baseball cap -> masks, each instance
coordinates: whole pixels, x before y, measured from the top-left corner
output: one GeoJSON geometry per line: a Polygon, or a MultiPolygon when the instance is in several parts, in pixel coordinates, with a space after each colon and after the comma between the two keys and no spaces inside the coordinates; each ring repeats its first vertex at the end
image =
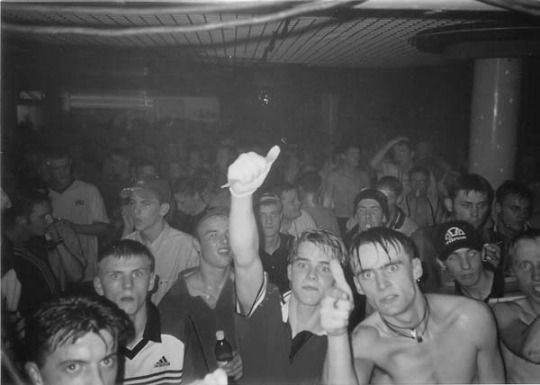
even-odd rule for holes
{"type": "Polygon", "coordinates": [[[386,196],[381,192],[375,189],[365,188],[358,193],[354,200],[354,209],[356,213],[357,206],[360,202],[365,199],[370,199],[374,200],[378,202],[384,214],[388,219],[389,215],[389,212],[387,200],[386,196]]]}
{"type": "Polygon", "coordinates": [[[130,197],[134,192],[147,193],[153,194],[156,198],[157,197],[160,203],[169,203],[171,199],[171,190],[167,181],[162,179],[143,179],[137,181],[133,186],[122,189],[120,193],[121,198],[126,198],[130,197]]]}
{"type": "Polygon", "coordinates": [[[440,225],[440,227],[436,234],[436,247],[439,259],[444,261],[456,250],[463,248],[470,248],[480,251],[482,248],[482,241],[479,234],[473,226],[467,222],[461,221],[451,221],[440,225]]]}

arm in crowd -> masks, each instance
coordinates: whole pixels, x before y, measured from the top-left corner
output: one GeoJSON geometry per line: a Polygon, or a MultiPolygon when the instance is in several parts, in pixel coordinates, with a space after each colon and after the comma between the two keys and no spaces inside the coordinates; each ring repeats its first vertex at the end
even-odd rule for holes
{"type": "Polygon", "coordinates": [[[252,152],[241,154],[228,168],[228,183],[231,193],[230,230],[230,242],[234,257],[235,280],[237,296],[242,312],[247,312],[252,306],[264,280],[262,264],[259,255],[259,246],[258,231],[253,208],[253,193],[260,187],[267,175],[273,163],[279,154],[279,147],[274,146],[265,157],[252,152]]]}
{"type": "Polygon", "coordinates": [[[388,152],[393,146],[400,142],[408,140],[406,137],[398,137],[391,140],[387,143],[371,158],[370,163],[371,168],[380,171],[382,166],[382,163],[386,156],[388,152]]]}

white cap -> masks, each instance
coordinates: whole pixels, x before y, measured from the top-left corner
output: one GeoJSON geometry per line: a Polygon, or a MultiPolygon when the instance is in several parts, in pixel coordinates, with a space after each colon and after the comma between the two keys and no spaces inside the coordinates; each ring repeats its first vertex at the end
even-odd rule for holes
{"type": "Polygon", "coordinates": [[[216,331],[216,339],[219,340],[223,340],[225,337],[224,331],[223,330],[220,330],[216,331]]]}

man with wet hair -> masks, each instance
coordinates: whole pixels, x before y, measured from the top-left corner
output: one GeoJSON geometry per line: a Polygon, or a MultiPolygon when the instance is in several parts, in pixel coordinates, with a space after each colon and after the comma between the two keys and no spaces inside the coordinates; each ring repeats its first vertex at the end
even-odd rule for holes
{"type": "Polygon", "coordinates": [[[512,301],[497,303],[493,309],[497,320],[500,337],[500,343],[507,374],[507,382],[512,383],[536,383],[540,378],[540,254],[540,230],[529,230],[520,234],[511,242],[509,251],[510,261],[510,266],[517,280],[521,293],[525,296],[512,301]]]}
{"type": "Polygon", "coordinates": [[[280,151],[277,145],[264,157],[252,152],[241,154],[228,169],[228,183],[231,194],[230,231],[230,240],[234,258],[235,283],[238,300],[238,311],[243,316],[237,324],[239,340],[244,362],[244,382],[252,384],[313,383],[319,381],[326,352],[327,337],[321,328],[319,306],[324,293],[335,284],[330,269],[330,262],[343,263],[347,254],[343,244],[336,236],[321,230],[314,230],[301,233],[293,246],[287,270],[291,291],[282,297],[277,287],[268,283],[259,254],[259,240],[255,216],[253,210],[253,194],[262,184],[280,151]]]}
{"type": "Polygon", "coordinates": [[[500,383],[504,381],[504,372],[498,347],[495,323],[489,308],[481,302],[462,297],[433,294],[423,295],[416,281],[422,276],[422,265],[417,256],[413,242],[403,234],[386,228],[374,228],[360,234],[354,240],[350,250],[351,266],[355,275],[355,285],[358,292],[366,295],[368,301],[375,311],[356,328],[350,340],[347,331],[348,315],[352,307],[350,290],[338,265],[331,266],[337,290],[329,291],[321,303],[321,323],[328,334],[328,352],[325,363],[324,382],[328,384],[399,383],[500,383]]]}
{"type": "Polygon", "coordinates": [[[103,298],[78,295],[70,295],[43,302],[34,314],[27,320],[25,337],[26,371],[33,385],[60,385],[97,384],[112,385],[116,383],[118,364],[118,349],[133,337],[133,326],[126,314],[111,302],[103,298]]]}

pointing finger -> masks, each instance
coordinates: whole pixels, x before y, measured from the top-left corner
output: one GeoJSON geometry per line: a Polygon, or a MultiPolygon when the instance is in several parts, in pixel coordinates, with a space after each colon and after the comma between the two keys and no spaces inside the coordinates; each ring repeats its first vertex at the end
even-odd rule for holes
{"type": "Polygon", "coordinates": [[[336,287],[348,295],[350,300],[352,296],[352,292],[345,278],[344,272],[342,267],[338,260],[334,259],[330,261],[330,269],[333,277],[335,281],[335,287],[336,287]]]}

